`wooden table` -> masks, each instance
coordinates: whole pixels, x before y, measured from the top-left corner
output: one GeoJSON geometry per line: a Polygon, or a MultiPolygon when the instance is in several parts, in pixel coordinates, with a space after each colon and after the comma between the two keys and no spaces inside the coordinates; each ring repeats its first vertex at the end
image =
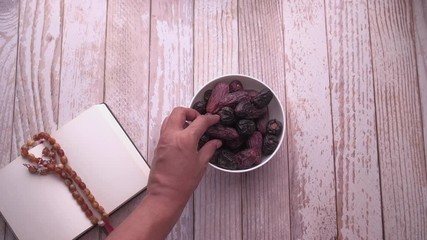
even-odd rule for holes
{"type": "MultiPolygon", "coordinates": [[[[210,168],[188,204],[180,220],[170,234],[169,239],[348,239],[427,239],[427,169],[426,165],[427,111],[427,2],[422,0],[333,0],[329,1],[289,0],[190,0],[98,0],[94,1],[80,0],[0,0],[0,168],[17,157],[20,145],[34,133],[42,130],[53,131],[93,104],[105,102],[110,106],[140,150],[151,163],[162,120],[176,105],[188,106],[193,95],[202,85],[217,76],[230,73],[239,73],[254,76],[269,84],[279,96],[286,112],[286,138],[277,157],[257,171],[245,174],[226,174],[210,168]]],[[[141,200],[142,195],[127,204],[112,216],[114,224],[120,223],[141,200]]],[[[12,230],[0,219],[0,239],[13,239],[12,230]]],[[[96,227],[80,239],[106,238],[96,227]]]]}

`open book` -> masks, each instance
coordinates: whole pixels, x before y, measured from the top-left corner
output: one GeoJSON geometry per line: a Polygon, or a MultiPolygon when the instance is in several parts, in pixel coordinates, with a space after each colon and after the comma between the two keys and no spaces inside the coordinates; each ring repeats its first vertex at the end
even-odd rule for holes
{"type": "MultiPolygon", "coordinates": [[[[99,104],[90,108],[52,134],[65,152],[69,160],[70,165],[82,179],[98,201],[105,209],[106,213],[111,213],[146,187],[149,173],[149,167],[144,159],[105,104],[99,104]]],[[[54,173],[43,176],[28,173],[28,169],[22,165],[30,162],[25,159],[19,157],[0,170],[0,211],[18,238],[22,240],[55,239],[72,239],[77,237],[93,226],[72,196],[62,179],[54,173]]],[[[29,151],[40,157],[43,146],[39,145],[29,151]]]]}

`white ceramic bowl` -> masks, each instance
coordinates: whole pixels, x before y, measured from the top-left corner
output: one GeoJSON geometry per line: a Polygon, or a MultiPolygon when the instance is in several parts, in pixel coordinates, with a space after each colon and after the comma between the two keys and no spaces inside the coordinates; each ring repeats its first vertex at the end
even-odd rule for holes
{"type": "MultiPolygon", "coordinates": [[[[284,114],[282,106],[278,99],[276,94],[271,88],[261,81],[255,78],[248,76],[236,74],[231,75],[226,75],[216,78],[205,85],[196,93],[191,102],[190,106],[191,106],[198,101],[202,100],[205,91],[213,88],[217,82],[224,82],[229,83],[235,80],[239,80],[242,84],[244,89],[253,89],[258,91],[268,87],[272,91],[274,96],[268,106],[270,119],[276,119],[280,121],[285,124],[284,119],[284,114]]],[[[259,168],[271,160],[278,151],[282,144],[285,134],[286,126],[284,125],[283,130],[279,138],[279,142],[278,146],[275,151],[271,154],[266,156],[262,156],[262,160],[261,163],[252,167],[247,169],[237,170],[231,170],[222,168],[210,163],[209,164],[213,167],[219,170],[226,172],[235,173],[239,173],[248,172],[259,168]]]]}

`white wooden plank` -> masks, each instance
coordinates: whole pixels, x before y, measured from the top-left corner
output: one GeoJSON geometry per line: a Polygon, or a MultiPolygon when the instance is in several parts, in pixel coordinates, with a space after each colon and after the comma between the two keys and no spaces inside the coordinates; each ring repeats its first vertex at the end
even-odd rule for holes
{"type": "Polygon", "coordinates": [[[413,31],[414,24],[412,15],[413,11],[411,1],[375,1],[369,2],[369,15],[372,51],[377,123],[383,211],[384,235],[385,239],[427,239],[427,216],[426,212],[427,206],[427,174],[422,131],[422,122],[419,91],[416,64],[415,41],[413,31]]]}
{"type": "MultiPolygon", "coordinates": [[[[274,1],[260,1],[256,2],[244,1],[239,2],[239,69],[241,73],[255,77],[270,86],[277,94],[286,114],[285,77],[284,56],[283,1],[278,0],[274,1]]],[[[286,136],[279,152],[269,163],[257,170],[243,175],[242,197],[243,239],[290,239],[290,224],[288,162],[287,153],[286,136]]],[[[287,124],[285,120],[284,127],[287,124]]]]}
{"type": "Polygon", "coordinates": [[[0,169],[10,162],[11,158],[11,145],[12,135],[13,111],[15,87],[17,52],[18,33],[19,3],[18,1],[0,1],[0,80],[0,110],[2,113],[0,116],[0,152],[2,153],[0,157],[0,169]]]}
{"type": "Polygon", "coordinates": [[[427,161],[427,2],[422,0],[415,0],[413,10],[414,8],[415,28],[416,56],[417,60],[418,78],[420,90],[421,99],[421,103],[423,118],[424,140],[424,145],[425,157],[427,161]]]}
{"type": "Polygon", "coordinates": [[[331,91],[333,119],[336,175],[338,239],[382,239],[381,197],[379,175],[374,96],[368,15],[367,1],[363,0],[343,3],[342,1],[326,1],[326,13],[330,71],[331,91]]]}
{"type": "MultiPolygon", "coordinates": [[[[63,6],[63,30],[60,91],[58,121],[59,127],[72,119],[80,113],[95,104],[103,102],[104,92],[105,37],[106,27],[107,1],[91,1],[78,0],[74,1],[64,1],[63,6]]],[[[100,229],[95,227],[78,239],[96,239],[100,238],[100,229]]]]}
{"type": "MultiPolygon", "coordinates": [[[[172,110],[175,106],[187,106],[190,102],[193,92],[193,1],[174,1],[160,0],[152,2],[150,60],[149,106],[148,157],[149,161],[153,160],[154,151],[158,140],[160,127],[163,120],[172,110]]],[[[167,239],[193,239],[193,203],[191,198],[180,219],[169,235],[167,239]]]]}
{"type": "MultiPolygon", "coordinates": [[[[0,3],[0,80],[0,112],[2,113],[0,116],[0,152],[2,153],[0,157],[0,169],[9,163],[11,159],[11,155],[13,127],[13,115],[15,87],[17,53],[19,9],[19,1],[11,1],[1,0],[0,3]]],[[[5,239],[8,231],[6,233],[6,224],[3,218],[0,216],[0,239],[5,239]]]]}
{"type": "MultiPolygon", "coordinates": [[[[194,94],[207,82],[219,76],[238,72],[237,1],[233,0],[207,1],[195,1],[194,14],[194,94]]],[[[207,172],[195,193],[194,198],[194,239],[241,239],[241,176],[238,174],[228,174],[209,167],[207,172]]]]}
{"type": "Polygon", "coordinates": [[[331,239],[337,237],[336,212],[332,126],[326,36],[325,25],[325,15],[324,2],[307,0],[303,1],[292,1],[288,0],[284,2],[285,48],[285,55],[287,114],[288,139],[291,218],[291,239],[331,239]]]}
{"type": "MultiPolygon", "coordinates": [[[[41,131],[54,131],[57,127],[57,110],[59,86],[59,81],[61,33],[61,2],[55,1],[41,1],[37,2],[21,0],[20,5],[19,38],[17,74],[15,96],[12,148],[11,160],[18,156],[20,146],[26,141],[35,133],[41,131]]],[[[6,235],[6,239],[15,239],[11,231],[6,235]]]]}
{"type": "Polygon", "coordinates": [[[34,134],[41,131],[51,132],[57,129],[60,61],[61,55],[61,35],[62,11],[61,2],[57,1],[41,1],[37,2],[22,0],[20,4],[19,48],[18,55],[17,81],[15,101],[14,140],[14,157],[18,156],[20,146],[30,138],[34,134]]]}
{"type": "MultiPolygon", "coordinates": [[[[122,0],[113,0],[108,2],[106,52],[105,81],[105,101],[111,109],[125,130],[143,155],[147,157],[148,121],[148,115],[149,57],[150,21],[150,0],[144,0],[124,1],[122,0]]],[[[118,226],[135,208],[144,196],[141,194],[125,205],[111,216],[111,221],[114,226],[118,226]]],[[[102,238],[106,237],[103,233],[102,238]]]]}
{"type": "Polygon", "coordinates": [[[106,19],[107,1],[91,1],[78,0],[74,1],[64,1],[63,18],[63,33],[62,50],[61,73],[61,83],[58,121],[60,126],[74,118],[74,117],[94,104],[102,103],[104,94],[104,70],[106,19]]]}

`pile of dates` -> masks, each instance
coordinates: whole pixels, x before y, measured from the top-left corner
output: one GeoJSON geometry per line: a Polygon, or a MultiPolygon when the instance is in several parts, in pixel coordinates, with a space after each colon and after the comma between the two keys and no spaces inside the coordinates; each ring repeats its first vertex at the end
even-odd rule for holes
{"type": "Polygon", "coordinates": [[[252,168],[251,167],[260,163],[263,156],[272,154],[278,146],[279,138],[283,128],[282,124],[279,120],[269,118],[268,106],[273,97],[273,93],[267,88],[260,91],[245,89],[240,81],[235,80],[230,83],[220,82],[215,85],[213,89],[205,91],[203,100],[197,102],[191,107],[201,114],[211,113],[220,115],[220,122],[208,128],[200,140],[198,145],[199,149],[210,139],[221,139],[223,143],[222,147],[216,151],[210,162],[219,167],[232,170],[252,168]]]}

